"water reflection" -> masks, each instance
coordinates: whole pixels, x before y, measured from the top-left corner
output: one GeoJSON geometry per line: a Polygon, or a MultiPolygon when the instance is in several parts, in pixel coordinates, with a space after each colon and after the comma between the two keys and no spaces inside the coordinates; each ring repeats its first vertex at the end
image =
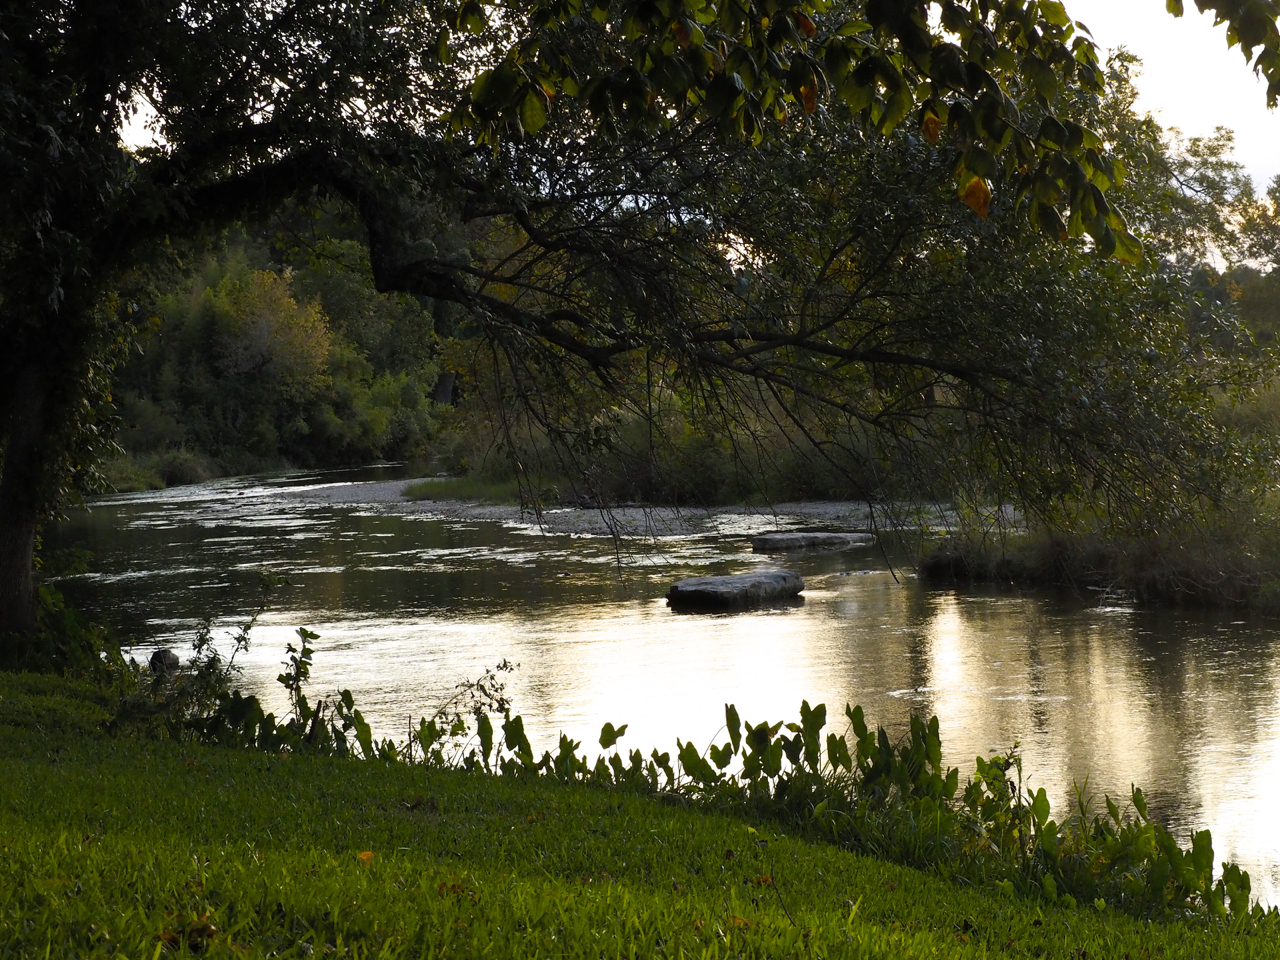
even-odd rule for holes
{"type": "Polygon", "coordinates": [[[275,596],[243,661],[245,685],[281,711],[285,702],[273,678],[298,625],[320,633],[313,676],[317,691],[347,685],[381,734],[401,736],[412,719],[444,700],[455,684],[506,657],[522,665],[508,685],[536,746],[552,746],[561,731],[591,747],[603,721],[630,724],[623,747],[672,749],[678,736],[702,747],[722,736],[723,703],[733,701],[747,720],[792,719],[802,699],[828,702],[833,719],[846,702],[861,703],[871,718],[898,733],[914,711],[939,715],[947,761],[971,771],[973,757],[1021,743],[1029,784],[1046,788],[1061,812],[1086,776],[1088,794],[1126,796],[1131,782],[1146,788],[1153,811],[1181,832],[1211,827],[1218,855],[1242,862],[1269,901],[1280,895],[1280,826],[1269,815],[1268,800],[1280,791],[1280,661],[1274,625],[1220,614],[1148,612],[1051,595],[931,591],[889,570],[878,551],[799,556],[792,562],[808,583],[803,606],[735,615],[676,615],[659,598],[679,576],[748,569],[767,560],[751,555],[745,537],[773,525],[773,517],[724,517],[686,535],[627,545],[622,554],[608,537],[540,533],[534,526],[408,512],[399,506],[331,503],[308,495],[334,480],[313,476],[219,483],[105,500],[53,532],[54,544],[83,543],[97,555],[92,573],[63,582],[72,598],[121,630],[159,644],[186,643],[204,615],[226,629],[250,612],[259,569],[289,576],[292,585],[275,596]]]}

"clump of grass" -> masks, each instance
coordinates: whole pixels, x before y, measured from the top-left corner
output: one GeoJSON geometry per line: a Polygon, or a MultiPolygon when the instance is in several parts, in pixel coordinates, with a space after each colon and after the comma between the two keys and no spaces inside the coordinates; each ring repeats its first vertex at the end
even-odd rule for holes
{"type": "Polygon", "coordinates": [[[112,691],[95,682],[43,673],[0,674],[4,681],[0,689],[0,728],[21,728],[37,736],[63,737],[69,734],[86,738],[97,737],[113,717],[117,703],[112,691]]]}

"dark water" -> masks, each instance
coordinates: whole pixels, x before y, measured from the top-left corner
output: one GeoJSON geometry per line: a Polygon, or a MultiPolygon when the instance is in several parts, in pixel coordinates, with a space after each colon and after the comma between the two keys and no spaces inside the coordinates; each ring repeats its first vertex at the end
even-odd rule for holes
{"type": "Polygon", "coordinates": [[[379,733],[394,735],[446,698],[455,684],[506,657],[521,664],[507,685],[536,745],[551,746],[561,730],[590,747],[604,721],[631,724],[622,746],[674,748],[676,736],[705,746],[722,730],[724,702],[734,702],[748,721],[796,719],[801,699],[827,703],[834,718],[846,702],[863,704],[869,718],[897,732],[914,712],[939,715],[947,761],[969,772],[974,757],[1020,742],[1029,779],[1065,806],[1085,777],[1089,794],[1127,797],[1131,782],[1145,787],[1155,812],[1180,832],[1211,827],[1218,858],[1240,861],[1267,902],[1280,902],[1280,821],[1271,814],[1280,797],[1280,623],[1212,613],[1152,612],[1070,596],[925,589],[870,549],[789,558],[807,582],[801,607],[734,615],[676,615],[660,599],[671,581],[682,576],[745,570],[769,561],[750,554],[748,535],[774,526],[773,517],[712,517],[701,533],[632,544],[620,556],[610,537],[542,533],[533,525],[407,513],[393,505],[327,504],[305,496],[314,487],[370,478],[357,474],[232,481],[101,500],[51,533],[53,545],[83,544],[95,554],[91,573],[63,581],[62,588],[87,611],[151,646],[187,644],[204,616],[225,632],[251,614],[259,570],[288,576],[253,633],[242,684],[281,710],[285,701],[274,678],[298,626],[320,633],[313,675],[315,692],[348,686],[379,733]]]}

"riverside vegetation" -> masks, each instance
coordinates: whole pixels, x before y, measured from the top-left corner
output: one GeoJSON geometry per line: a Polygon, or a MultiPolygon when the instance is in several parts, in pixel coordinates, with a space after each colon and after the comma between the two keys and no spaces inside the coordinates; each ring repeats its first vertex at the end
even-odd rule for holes
{"type": "Polygon", "coordinates": [[[1123,809],[1108,797],[1097,810],[1084,792],[1061,823],[1051,817],[1046,792],[1023,790],[1017,751],[981,759],[967,784],[942,764],[939,724],[918,718],[898,743],[849,706],[845,735],[826,731],[826,706],[802,704],[798,723],[748,723],[727,705],[724,741],[704,750],[678,740],[672,753],[619,750],[627,726],[604,725],[595,762],[569,737],[537,758],[501,684],[506,662],[471,683],[401,740],[375,740],[348,691],[311,701],[306,692],[316,635],[302,629],[280,676],[291,710],[280,720],[232,688],[235,655],[249,643],[250,621],[225,659],[201,630],[189,665],[157,676],[110,657],[94,679],[0,673],[0,742],[9,772],[0,787],[0,952],[11,955],[462,956],[1246,957],[1273,956],[1280,941],[1280,914],[1250,903],[1249,876],[1229,863],[1216,878],[1211,838],[1201,831],[1185,850],[1149,813],[1137,787],[1123,809]]]}

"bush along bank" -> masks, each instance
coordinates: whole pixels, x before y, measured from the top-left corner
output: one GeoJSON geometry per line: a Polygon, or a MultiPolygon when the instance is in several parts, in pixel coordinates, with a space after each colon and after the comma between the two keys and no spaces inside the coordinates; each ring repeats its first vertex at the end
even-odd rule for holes
{"type": "Polygon", "coordinates": [[[1037,531],[986,537],[949,536],[924,553],[917,567],[922,580],[937,585],[970,584],[1006,584],[1102,591],[1130,597],[1138,602],[1166,606],[1245,607],[1267,613],[1280,612],[1280,561],[1274,524],[1260,522],[1239,527],[1168,531],[1161,535],[1129,536],[1037,531]]]}
{"type": "MultiPolygon", "coordinates": [[[[235,660],[223,661],[202,632],[193,662],[183,671],[146,680],[140,672],[112,721],[113,728],[293,756],[314,754],[469,772],[511,782],[552,781],[649,796],[770,823],[880,858],[929,870],[954,880],[1036,898],[1073,909],[1117,910],[1143,919],[1200,919],[1280,928],[1280,914],[1251,903],[1249,874],[1228,863],[1217,877],[1210,832],[1197,832],[1186,849],[1148,813],[1143,792],[1135,787],[1124,810],[1108,797],[1097,811],[1083,795],[1062,822],[1052,818],[1045,790],[1024,790],[1017,751],[977,760],[975,774],[962,786],[957,768],[944,768],[938,720],[913,718],[909,733],[895,744],[883,728],[872,730],[860,707],[845,707],[846,733],[827,732],[827,708],[801,703],[799,722],[745,723],[731,704],[725,707],[727,739],[704,752],[678,739],[674,753],[618,749],[627,727],[605,724],[598,742],[604,753],[591,762],[576,741],[562,735],[557,749],[535,757],[519,715],[512,715],[500,678],[508,663],[459,688],[455,697],[401,741],[375,739],[348,690],[312,703],[305,694],[316,635],[302,629],[279,680],[289,692],[291,711],[283,720],[265,712],[256,698],[230,689],[235,660]]],[[[248,625],[236,639],[237,651],[248,645],[248,625]]]]}

